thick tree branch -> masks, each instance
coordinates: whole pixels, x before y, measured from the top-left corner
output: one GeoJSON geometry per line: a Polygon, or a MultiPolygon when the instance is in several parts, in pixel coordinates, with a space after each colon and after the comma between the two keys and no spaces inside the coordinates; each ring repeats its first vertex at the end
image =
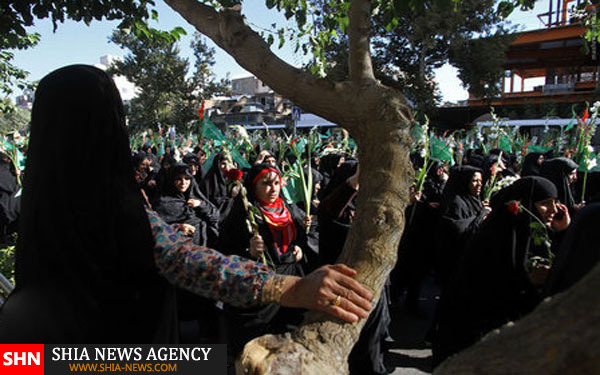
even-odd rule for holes
{"type": "Polygon", "coordinates": [[[374,81],[375,79],[370,52],[370,27],[371,17],[370,0],[353,0],[349,10],[349,28],[348,32],[349,40],[349,66],[350,80],[354,82],[369,81],[374,81]]]}
{"type": "Polygon", "coordinates": [[[335,122],[343,124],[353,121],[349,114],[335,109],[334,103],[339,103],[340,95],[347,90],[346,85],[335,83],[322,79],[318,79],[310,74],[294,67],[282,60],[273,53],[261,36],[244,23],[244,18],[238,10],[226,9],[219,12],[214,9],[195,0],[165,0],[166,3],[183,17],[200,32],[208,37],[226,52],[230,54],[242,67],[258,76],[255,72],[260,72],[260,79],[273,90],[296,103],[304,109],[317,114],[335,122]]]}

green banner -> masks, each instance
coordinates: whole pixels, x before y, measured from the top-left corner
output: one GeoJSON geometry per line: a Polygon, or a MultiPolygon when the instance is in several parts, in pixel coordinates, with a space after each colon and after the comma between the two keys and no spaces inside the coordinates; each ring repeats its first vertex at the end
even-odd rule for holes
{"type": "Polygon", "coordinates": [[[498,147],[508,153],[512,153],[512,142],[510,138],[506,135],[502,134],[499,139],[498,147]]]}
{"type": "Polygon", "coordinates": [[[551,147],[547,147],[536,145],[529,145],[527,146],[528,152],[532,152],[545,153],[551,150],[552,149],[551,147]]]}
{"type": "Polygon", "coordinates": [[[443,161],[453,162],[453,155],[452,151],[448,148],[444,142],[433,136],[430,136],[430,154],[432,159],[443,161]]]}
{"type": "Polygon", "coordinates": [[[217,140],[222,142],[226,141],[226,137],[223,134],[210,119],[206,118],[205,117],[204,122],[202,129],[202,137],[205,138],[217,140]]]}

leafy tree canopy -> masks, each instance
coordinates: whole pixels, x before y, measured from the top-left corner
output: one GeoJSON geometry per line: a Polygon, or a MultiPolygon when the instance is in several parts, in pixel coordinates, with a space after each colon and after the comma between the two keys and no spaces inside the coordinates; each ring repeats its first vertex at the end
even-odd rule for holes
{"type": "Polygon", "coordinates": [[[210,68],[215,64],[213,57],[214,52],[198,34],[191,44],[196,59],[193,74],[188,79],[189,62],[179,56],[179,49],[172,39],[140,37],[132,32],[117,30],[112,34],[111,41],[131,52],[121,61],[117,61],[109,68],[109,73],[123,75],[138,88],[138,95],[130,102],[128,107],[130,126],[133,131],[150,128],[155,130],[160,126],[174,126],[180,131],[188,131],[197,117],[197,112],[201,102],[215,94],[227,92],[227,80],[217,82],[210,68]]]}

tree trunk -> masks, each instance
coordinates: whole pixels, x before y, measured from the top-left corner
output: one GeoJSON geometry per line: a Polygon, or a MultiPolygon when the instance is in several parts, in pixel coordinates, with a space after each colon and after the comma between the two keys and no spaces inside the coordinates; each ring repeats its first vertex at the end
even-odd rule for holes
{"type": "Polygon", "coordinates": [[[435,370],[434,375],[455,374],[485,374],[489,375],[520,374],[562,374],[600,374],[600,300],[597,296],[600,289],[600,265],[597,265],[589,274],[567,291],[546,300],[531,313],[517,322],[508,324],[503,327],[488,334],[482,341],[445,361],[435,370]]]}
{"type": "MultiPolygon", "coordinates": [[[[413,174],[408,156],[411,140],[408,132],[412,118],[404,98],[396,92],[380,85],[372,76],[368,46],[369,0],[352,0],[349,35],[351,55],[350,69],[352,81],[336,83],[314,77],[289,65],[274,55],[260,36],[245,25],[239,11],[227,8],[219,12],[194,0],[164,0],[179,14],[236,59],[238,63],[279,93],[305,109],[346,127],[359,145],[361,169],[356,221],[351,230],[339,260],[358,270],[357,279],[375,292],[377,300],[384,282],[395,263],[397,247],[404,225],[404,211],[413,174]]],[[[480,343],[445,362],[436,370],[436,374],[583,374],[600,373],[600,299],[595,297],[600,287],[600,266],[596,266],[592,274],[569,291],[546,302],[524,319],[489,335],[480,343]]],[[[347,357],[357,338],[364,322],[349,324],[334,320],[320,313],[311,312],[301,327],[296,332],[278,336],[268,335],[256,339],[247,344],[242,359],[258,369],[260,374],[347,374],[347,357]]]]}
{"type": "MultiPolygon", "coordinates": [[[[194,0],[165,0],[168,4],[201,32],[234,57],[238,63],[280,94],[294,102],[305,110],[315,113],[341,125],[348,130],[357,143],[360,155],[360,182],[361,192],[358,197],[356,222],[351,229],[339,261],[358,270],[356,279],[375,292],[377,300],[384,283],[396,262],[397,248],[404,224],[404,211],[408,198],[408,192],[413,173],[409,158],[411,113],[403,97],[397,92],[381,85],[375,80],[370,59],[369,48],[370,0],[354,0],[349,12],[350,22],[349,28],[351,81],[338,83],[316,78],[287,64],[275,56],[261,37],[245,25],[239,12],[231,9],[219,12],[194,0]]],[[[358,337],[365,320],[353,324],[345,323],[320,313],[310,312],[297,332],[277,336],[269,335],[252,340],[246,347],[241,358],[255,367],[260,366],[262,374],[344,374],[348,372],[347,358],[358,337]]]]}

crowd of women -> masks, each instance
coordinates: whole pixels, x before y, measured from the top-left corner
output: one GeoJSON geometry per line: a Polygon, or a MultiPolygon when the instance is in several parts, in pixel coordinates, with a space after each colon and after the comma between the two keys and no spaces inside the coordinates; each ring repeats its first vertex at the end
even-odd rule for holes
{"type": "MultiPolygon", "coordinates": [[[[569,158],[533,152],[526,155],[521,165],[513,155],[496,149],[484,155],[480,148],[465,151],[459,166],[449,168],[448,163],[439,162],[429,171],[423,192],[411,192],[411,203],[406,212],[407,223],[399,248],[398,263],[350,358],[352,373],[385,373],[383,341],[389,339],[390,305],[403,301],[407,310],[419,313],[419,287],[426,277],[433,274],[443,293],[426,340],[433,342],[434,364],[471,345],[488,332],[531,311],[554,286],[548,286],[546,280],[558,255],[564,252],[563,235],[571,222],[587,204],[575,199],[578,165],[569,158]],[[483,188],[493,178],[503,186],[487,200],[483,200],[483,188]]],[[[134,155],[138,182],[156,211],[168,222],[199,243],[226,252],[264,259],[279,274],[301,275],[321,265],[336,262],[355,213],[354,201],[358,192],[359,161],[347,154],[333,152],[313,158],[311,215],[306,215],[301,204],[287,204],[280,193],[287,179],[281,171],[281,161],[269,150],[255,150],[258,155],[251,168],[239,172],[225,151],[218,153],[208,171],[204,172],[201,160],[206,154],[201,144],[177,161],[169,154],[163,155],[161,168],[158,172],[151,167],[157,157],[149,144],[134,155]],[[246,223],[252,213],[248,205],[259,208],[258,231],[254,232],[246,223]],[[234,182],[242,174],[249,201],[245,202],[234,182]]],[[[241,344],[259,333],[284,331],[300,321],[300,315],[274,306],[266,306],[254,311],[227,308],[213,311],[227,321],[226,326],[234,327],[228,339],[241,344]]],[[[598,200],[598,188],[593,174],[588,185],[589,202],[598,200]]],[[[411,157],[416,170],[423,162],[415,152],[411,157]]],[[[180,306],[190,310],[192,305],[180,306]]]]}
{"type": "MultiPolygon", "coordinates": [[[[569,158],[549,153],[528,153],[520,166],[513,156],[497,149],[485,155],[479,150],[467,150],[460,166],[449,169],[440,162],[432,168],[422,194],[413,194],[414,203],[406,214],[413,219],[407,226],[399,248],[399,262],[392,276],[392,284],[407,291],[406,303],[409,309],[418,309],[419,287],[428,271],[432,270],[441,288],[441,296],[426,340],[432,343],[434,367],[450,356],[472,345],[489,332],[532,311],[545,297],[566,289],[593,267],[600,254],[587,242],[596,235],[590,232],[585,235],[586,239],[576,244],[573,237],[565,234],[570,226],[579,229],[591,225],[590,220],[598,220],[600,192],[595,173],[587,191],[588,202],[577,200],[576,187],[579,166],[569,158]],[[492,178],[509,182],[484,201],[482,189],[492,178]],[[575,262],[574,254],[581,258],[575,262]]],[[[415,155],[414,163],[418,165],[419,161],[415,155]]]]}
{"type": "MultiPolygon", "coordinates": [[[[359,159],[334,151],[312,160],[312,201],[309,216],[300,204],[289,204],[282,197],[282,189],[288,182],[278,158],[269,150],[258,150],[250,168],[239,168],[224,149],[214,155],[209,168],[203,143],[176,155],[169,151],[159,158],[151,144],[131,152],[127,139],[120,99],[108,75],[90,66],[72,66],[52,72],[40,84],[35,99],[17,246],[17,287],[0,312],[0,338],[17,342],[223,342],[234,355],[254,336],[287,331],[301,322],[303,308],[320,309],[347,321],[369,317],[349,359],[351,374],[386,374],[383,340],[389,339],[390,308],[405,293],[406,309],[418,310],[420,283],[432,274],[443,290],[427,339],[432,341],[435,364],[469,346],[491,330],[530,312],[544,297],[566,289],[584,275],[599,257],[590,221],[598,220],[598,185],[588,184],[587,202],[579,202],[573,192],[578,166],[572,160],[558,155],[529,153],[520,166],[510,155],[495,149],[484,155],[480,149],[467,150],[454,168],[440,161],[429,171],[424,190],[411,193],[397,264],[376,306],[369,305],[372,294],[352,279],[354,271],[342,265],[326,266],[335,263],[355,215],[355,200],[359,190],[359,159]],[[490,179],[514,178],[485,201],[481,190],[490,179]]],[[[416,153],[412,158],[415,169],[423,162],[416,153]]]]}
{"type": "MultiPolygon", "coordinates": [[[[112,79],[103,71],[91,66],[75,65],[56,70],[41,80],[35,96],[20,213],[15,265],[16,286],[0,310],[0,340],[4,343],[126,344],[137,343],[177,343],[181,339],[178,324],[177,300],[183,301],[178,311],[199,318],[195,308],[202,309],[206,303],[195,298],[199,296],[241,308],[253,309],[258,320],[265,314],[275,314],[279,308],[320,310],[338,319],[354,322],[368,317],[373,293],[353,279],[357,272],[342,264],[323,266],[302,277],[277,273],[266,265],[234,254],[227,255],[199,244],[219,244],[219,208],[197,191],[190,178],[191,170],[186,166],[175,164],[158,173],[155,180],[157,195],[151,195],[154,206],[150,206],[136,182],[121,99],[112,79]],[[194,294],[179,298],[174,286],[194,294]]],[[[286,243],[287,248],[280,248],[282,263],[303,259],[295,249],[295,243],[286,243]]],[[[265,205],[265,210],[272,210],[275,224],[288,222],[289,218],[274,205],[265,205]]],[[[291,232],[276,231],[274,235],[294,240],[300,228],[287,227],[291,232]]],[[[216,205],[226,205],[216,200],[218,193],[214,189],[209,192],[216,205]]],[[[252,251],[259,251],[264,242],[256,241],[252,251]]],[[[216,324],[205,315],[203,325],[208,326],[216,324]]],[[[262,173],[257,179],[264,181],[272,176],[262,173]]],[[[237,230],[228,234],[234,238],[242,234],[237,230]]]]}

